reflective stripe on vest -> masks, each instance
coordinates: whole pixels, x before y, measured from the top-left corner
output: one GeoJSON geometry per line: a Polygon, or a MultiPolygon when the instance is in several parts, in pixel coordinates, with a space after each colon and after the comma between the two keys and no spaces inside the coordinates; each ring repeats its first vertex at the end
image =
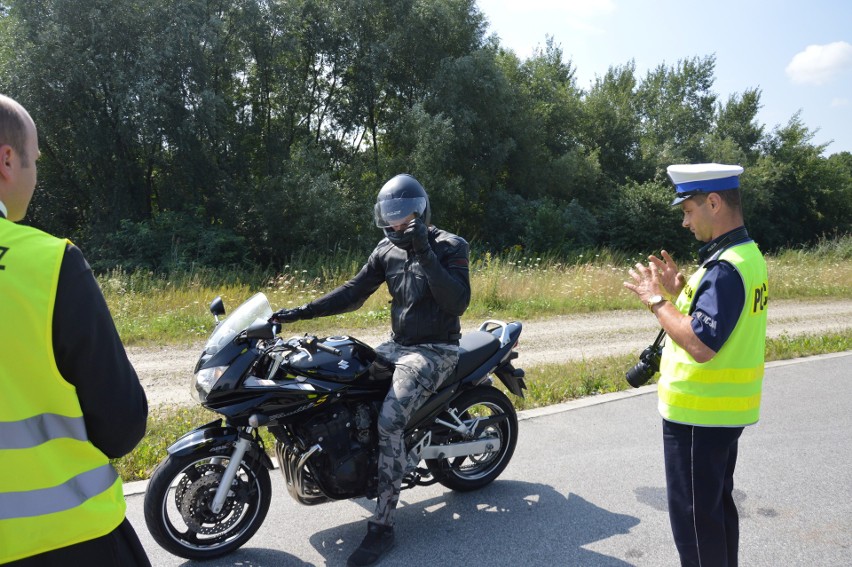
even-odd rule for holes
{"type": "Polygon", "coordinates": [[[69,417],[53,414],[42,414],[34,417],[16,422],[0,422],[0,450],[7,449],[22,449],[34,447],[53,439],[68,438],[84,441],[88,440],[83,417],[69,417]]]}
{"type": "MultiPolygon", "coordinates": [[[[768,289],[765,260],[754,242],[748,242],[726,249],[719,258],[733,265],[742,278],[746,295],[744,307],[731,335],[716,355],[707,363],[698,363],[683,349],[672,340],[668,340],[663,352],[658,385],[658,407],[661,414],[667,420],[685,424],[717,426],[744,426],[758,422],[763,379],[768,289]]],[[[701,267],[690,279],[675,304],[681,313],[687,314],[691,312],[694,294],[707,270],[701,267]]]]}
{"type": "Polygon", "coordinates": [[[24,492],[0,493],[0,520],[38,516],[45,515],[72,509],[91,498],[109,489],[115,482],[118,476],[115,470],[109,463],[76,476],[61,485],[43,489],[24,492]]]}
{"type": "Polygon", "coordinates": [[[56,366],[53,350],[52,320],[59,273],[67,242],[31,228],[0,219],[0,247],[4,249],[0,285],[0,341],[7,356],[0,357],[0,513],[0,564],[36,555],[106,535],[123,521],[126,507],[120,479],[106,456],[89,441],[81,408],[74,386],[64,380],[56,366]]]}

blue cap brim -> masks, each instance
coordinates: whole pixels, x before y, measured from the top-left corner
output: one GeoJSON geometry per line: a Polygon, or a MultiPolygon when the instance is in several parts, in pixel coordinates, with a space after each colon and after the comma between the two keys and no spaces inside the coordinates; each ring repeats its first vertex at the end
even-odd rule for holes
{"type": "Polygon", "coordinates": [[[739,179],[737,175],[728,177],[709,180],[702,180],[679,183],[675,184],[677,195],[670,206],[675,206],[697,194],[705,194],[738,188],[739,186],[739,179]]]}

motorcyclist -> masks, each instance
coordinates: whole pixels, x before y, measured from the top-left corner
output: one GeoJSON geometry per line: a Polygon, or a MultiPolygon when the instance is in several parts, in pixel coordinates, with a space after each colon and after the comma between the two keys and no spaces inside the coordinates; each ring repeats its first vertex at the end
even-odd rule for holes
{"type": "Polygon", "coordinates": [[[458,361],[461,332],[460,318],[470,303],[469,262],[469,245],[463,238],[432,226],[430,204],[426,191],[412,175],[400,174],[389,180],[379,191],[374,210],[375,222],[386,233],[356,276],[327,294],[298,308],[280,311],[272,317],[281,323],[338,314],[358,309],[385,282],[391,296],[392,339],[377,346],[376,353],[395,364],[392,383],[378,416],[379,445],[377,505],[374,518],[368,522],[367,534],[348,560],[350,567],[374,564],[394,543],[394,515],[407,462],[403,431],[410,418],[453,372],[458,361]]]}

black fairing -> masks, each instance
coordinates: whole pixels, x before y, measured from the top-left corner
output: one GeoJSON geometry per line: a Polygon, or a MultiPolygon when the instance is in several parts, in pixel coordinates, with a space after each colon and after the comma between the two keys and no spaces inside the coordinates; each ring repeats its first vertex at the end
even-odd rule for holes
{"type": "Polygon", "coordinates": [[[261,413],[269,417],[272,422],[289,422],[292,415],[304,419],[322,411],[346,392],[347,399],[379,399],[387,391],[389,380],[374,380],[370,375],[370,365],[376,356],[372,348],[361,341],[348,337],[331,337],[317,341],[338,350],[340,355],[329,353],[312,348],[312,352],[302,349],[288,353],[273,377],[269,376],[269,358],[262,356],[256,342],[237,341],[230,343],[212,356],[203,355],[196,368],[228,366],[227,370],[214,385],[208,394],[204,405],[240,425],[253,413],[261,413]]]}
{"type": "Polygon", "coordinates": [[[230,365],[233,360],[251,345],[244,342],[236,341],[231,341],[217,352],[211,355],[205,350],[200,357],[195,366],[194,373],[196,373],[203,368],[230,365]]]}
{"type": "Polygon", "coordinates": [[[235,341],[228,344],[204,362],[200,359],[197,369],[220,366],[229,366],[225,372],[214,385],[209,395],[215,396],[225,392],[230,392],[235,390],[239,387],[241,379],[260,354],[254,346],[248,343],[235,341]]]}

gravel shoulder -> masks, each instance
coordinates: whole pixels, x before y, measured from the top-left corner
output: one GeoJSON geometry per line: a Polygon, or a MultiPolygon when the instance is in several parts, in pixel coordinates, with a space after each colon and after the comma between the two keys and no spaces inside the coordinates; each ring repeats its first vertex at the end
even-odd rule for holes
{"type": "MultiPolygon", "coordinates": [[[[637,354],[652,341],[658,328],[655,319],[644,310],[630,310],[559,316],[525,322],[520,344],[517,365],[527,368],[546,363],[558,363],[573,360],[590,359],[633,352],[637,354]]],[[[128,356],[136,369],[151,406],[194,403],[189,394],[191,375],[204,343],[186,347],[131,347],[127,349],[128,356]]],[[[801,301],[784,300],[772,302],[768,314],[768,336],[773,338],[786,334],[791,336],[821,332],[829,332],[852,328],[852,300],[815,300],[801,301]]],[[[374,331],[358,333],[358,338],[374,346],[388,338],[388,330],[378,329],[374,331]]],[[[463,331],[474,331],[479,325],[466,326],[463,331]]]]}

